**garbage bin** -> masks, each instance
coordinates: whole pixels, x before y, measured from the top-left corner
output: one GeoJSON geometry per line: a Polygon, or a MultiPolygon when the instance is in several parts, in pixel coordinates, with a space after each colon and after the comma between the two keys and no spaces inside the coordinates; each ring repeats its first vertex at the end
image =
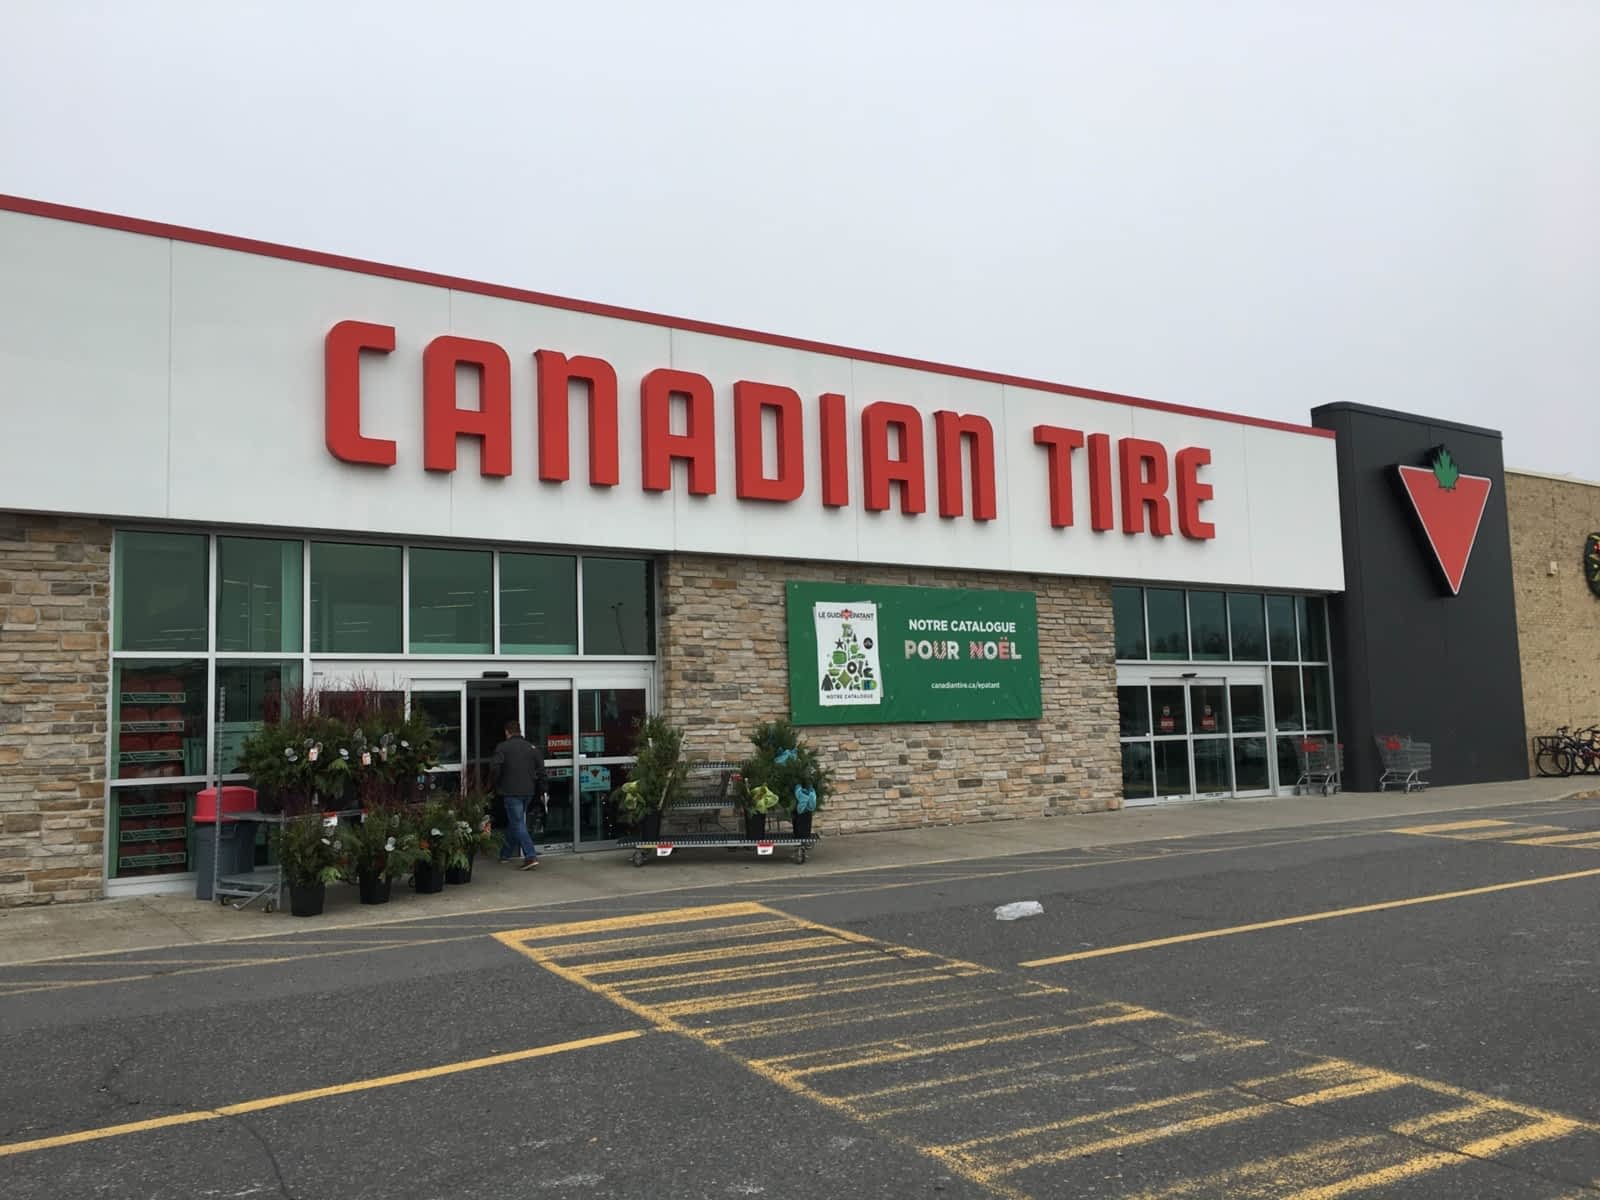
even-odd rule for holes
{"type": "Polygon", "coordinates": [[[196,898],[202,900],[213,899],[213,873],[227,875],[251,872],[254,868],[257,823],[246,818],[256,810],[256,792],[248,787],[225,787],[221,789],[222,812],[231,818],[222,822],[220,833],[220,861],[218,861],[218,840],[216,827],[217,789],[204,789],[197,794],[195,808],[195,842],[196,898]]]}

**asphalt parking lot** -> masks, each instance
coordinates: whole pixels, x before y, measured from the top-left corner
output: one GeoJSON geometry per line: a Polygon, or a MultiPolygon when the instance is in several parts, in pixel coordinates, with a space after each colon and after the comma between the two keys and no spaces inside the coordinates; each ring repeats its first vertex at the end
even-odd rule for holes
{"type": "Polygon", "coordinates": [[[1600,1088],[1593,1081],[1600,1002],[1600,805],[1574,801],[967,860],[827,876],[792,869],[727,887],[568,906],[35,963],[0,970],[0,1193],[8,1197],[659,1196],[1567,1197],[1600,1195],[1600,1088]],[[994,906],[1038,899],[1043,915],[999,923],[994,906]]]}

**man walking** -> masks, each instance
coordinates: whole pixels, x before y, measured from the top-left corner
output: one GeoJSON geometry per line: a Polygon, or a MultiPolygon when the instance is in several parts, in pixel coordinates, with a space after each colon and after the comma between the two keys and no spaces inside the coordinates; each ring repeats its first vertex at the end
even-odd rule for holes
{"type": "Polygon", "coordinates": [[[522,736],[517,721],[508,721],[504,727],[505,739],[496,748],[492,757],[490,782],[503,799],[508,821],[507,838],[500,855],[501,862],[512,862],[519,851],[522,857],[520,869],[527,870],[538,866],[539,854],[528,829],[527,812],[529,804],[537,798],[541,804],[547,802],[544,760],[539,749],[522,736]]]}

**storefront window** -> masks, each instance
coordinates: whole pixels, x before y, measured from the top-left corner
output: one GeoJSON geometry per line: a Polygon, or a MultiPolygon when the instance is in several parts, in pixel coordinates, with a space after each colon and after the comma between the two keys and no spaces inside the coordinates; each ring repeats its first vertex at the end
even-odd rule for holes
{"type": "Polygon", "coordinates": [[[572,655],[578,652],[577,615],[577,560],[572,556],[503,553],[500,558],[500,634],[502,654],[572,655]]]}
{"type": "Polygon", "coordinates": [[[1250,661],[1261,662],[1267,660],[1267,642],[1263,595],[1248,593],[1233,593],[1227,598],[1232,639],[1232,657],[1234,661],[1250,661]]]}
{"type": "Polygon", "coordinates": [[[110,878],[125,879],[177,874],[189,870],[194,797],[203,784],[158,784],[117,789],[112,794],[107,824],[110,878]]]}
{"type": "Polygon", "coordinates": [[[298,541],[218,537],[217,649],[226,652],[299,652],[303,649],[302,627],[303,585],[303,544],[298,541]]]}
{"type": "Polygon", "coordinates": [[[1148,689],[1141,686],[1122,686],[1118,688],[1120,736],[1125,737],[1148,736],[1151,730],[1148,689]]]}
{"type": "Polygon", "coordinates": [[[115,540],[115,610],[113,622],[113,645],[119,651],[203,652],[207,649],[209,574],[207,536],[199,534],[117,532],[115,540]]]}
{"type": "Polygon", "coordinates": [[[1227,738],[1198,739],[1194,744],[1195,790],[1199,795],[1214,795],[1228,793],[1231,789],[1231,776],[1229,766],[1229,743],[1227,738]]]}
{"type": "Polygon", "coordinates": [[[1302,717],[1300,675],[1299,668],[1292,667],[1273,667],[1271,671],[1275,725],[1279,731],[1305,729],[1302,717]]]}
{"type": "Polygon", "coordinates": [[[1118,586],[1112,588],[1112,596],[1115,637],[1115,657],[1119,660],[1143,660],[1148,658],[1144,613],[1144,599],[1143,588],[1118,586]]]}
{"type": "Polygon", "coordinates": [[[1299,658],[1296,634],[1294,597],[1285,595],[1270,595],[1266,597],[1271,658],[1274,662],[1295,662],[1299,658]]]}
{"type": "Polygon", "coordinates": [[[1236,738],[1233,743],[1233,753],[1235,777],[1235,787],[1238,792],[1266,791],[1270,788],[1270,769],[1268,747],[1268,739],[1264,737],[1236,738]]]}
{"type": "Polygon", "coordinates": [[[1194,660],[1227,660],[1229,653],[1228,622],[1225,597],[1221,592],[1196,591],[1189,593],[1190,624],[1193,646],[1194,660]]]}
{"type": "Polygon", "coordinates": [[[1326,662],[1329,658],[1327,640],[1327,603],[1324,597],[1298,597],[1302,657],[1307,662],[1326,662]]]}
{"type": "Polygon", "coordinates": [[[1264,733],[1266,729],[1264,690],[1260,684],[1235,684],[1230,689],[1230,699],[1233,728],[1236,733],[1264,733]]]}
{"type": "Polygon", "coordinates": [[[113,777],[119,779],[162,779],[206,774],[207,666],[204,661],[167,661],[133,660],[116,663],[114,670],[112,721],[113,777]]]}
{"type": "Polygon", "coordinates": [[[315,653],[399,653],[402,649],[402,552],[400,547],[316,542],[311,544],[311,650],[315,653]]]}
{"type": "Polygon", "coordinates": [[[447,691],[429,692],[415,691],[411,697],[411,711],[423,716],[430,724],[437,743],[435,753],[441,766],[459,768],[462,763],[463,745],[462,698],[460,690],[452,689],[447,691]]]}
{"type": "Polygon", "coordinates": [[[1180,590],[1162,589],[1148,589],[1147,602],[1151,658],[1155,660],[1188,660],[1190,656],[1187,619],[1184,592],[1180,590]]]}
{"type": "Polygon", "coordinates": [[[1191,782],[1189,764],[1188,742],[1183,740],[1154,742],[1156,788],[1158,796],[1188,796],[1191,792],[1191,782]]]}
{"type": "Polygon", "coordinates": [[[641,689],[580,689],[579,696],[580,753],[589,757],[629,757],[633,752],[636,733],[646,714],[646,692],[641,689]]]}
{"type": "Polygon", "coordinates": [[[1313,730],[1333,730],[1333,709],[1331,684],[1328,667],[1305,667],[1302,672],[1304,679],[1305,728],[1313,730]]]}
{"type": "Polygon", "coordinates": [[[244,742],[253,734],[260,731],[268,720],[276,720],[286,713],[286,702],[292,700],[301,685],[301,663],[248,661],[244,662],[219,662],[217,669],[218,688],[225,702],[216,726],[217,752],[222,774],[236,772],[244,742]]]}
{"type": "Polygon", "coordinates": [[[1126,800],[1149,800],[1154,794],[1154,777],[1151,744],[1145,741],[1123,743],[1122,750],[1123,795],[1126,800]]]}
{"type": "Polygon", "coordinates": [[[583,599],[584,653],[588,655],[649,655],[654,653],[654,605],[652,564],[647,560],[586,557],[582,560],[583,578],[583,599]]]}
{"type": "Polygon", "coordinates": [[[412,653],[488,654],[493,651],[493,557],[490,551],[478,551],[418,548],[411,550],[409,587],[410,605],[409,647],[412,653]]]}

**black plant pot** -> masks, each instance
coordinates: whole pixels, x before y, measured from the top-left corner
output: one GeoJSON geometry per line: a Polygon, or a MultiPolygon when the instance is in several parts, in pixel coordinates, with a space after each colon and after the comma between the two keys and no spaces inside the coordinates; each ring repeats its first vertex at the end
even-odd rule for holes
{"type": "Polygon", "coordinates": [[[420,894],[434,894],[442,891],[445,883],[445,872],[432,862],[419,862],[413,869],[413,880],[415,891],[420,894]]]}
{"type": "Polygon", "coordinates": [[[379,872],[361,871],[358,876],[360,903],[366,905],[385,904],[391,899],[391,881],[379,872]]]}
{"type": "Polygon", "coordinates": [[[651,842],[659,840],[661,832],[662,815],[660,810],[652,810],[641,815],[638,829],[640,841],[651,842]]]}
{"type": "Polygon", "coordinates": [[[324,908],[326,886],[321,882],[310,885],[291,884],[289,888],[291,915],[298,917],[306,917],[322,915],[324,908]]]}
{"type": "Polygon", "coordinates": [[[445,883],[453,885],[461,885],[470,883],[472,879],[474,854],[469,856],[468,864],[465,868],[455,867],[448,867],[445,872],[445,883]]]}
{"type": "Polygon", "coordinates": [[[759,840],[764,838],[766,834],[767,814],[748,811],[744,815],[745,837],[751,840],[759,840]]]}
{"type": "Polygon", "coordinates": [[[792,818],[792,827],[794,836],[798,838],[808,838],[812,836],[812,828],[814,812],[799,813],[795,812],[792,818]]]}

